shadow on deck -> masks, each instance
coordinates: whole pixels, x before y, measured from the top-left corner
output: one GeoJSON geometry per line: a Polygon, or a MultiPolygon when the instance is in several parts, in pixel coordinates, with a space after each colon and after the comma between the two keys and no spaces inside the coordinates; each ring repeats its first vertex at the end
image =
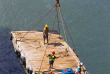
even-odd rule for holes
{"type": "Polygon", "coordinates": [[[58,46],[65,46],[61,43],[49,43],[49,45],[58,46]]]}

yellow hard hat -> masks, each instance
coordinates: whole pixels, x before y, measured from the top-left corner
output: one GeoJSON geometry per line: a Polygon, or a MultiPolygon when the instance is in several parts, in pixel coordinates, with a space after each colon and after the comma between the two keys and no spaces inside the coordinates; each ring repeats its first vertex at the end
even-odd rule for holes
{"type": "Polygon", "coordinates": [[[48,27],[47,23],[45,26],[46,27],[48,27]]]}

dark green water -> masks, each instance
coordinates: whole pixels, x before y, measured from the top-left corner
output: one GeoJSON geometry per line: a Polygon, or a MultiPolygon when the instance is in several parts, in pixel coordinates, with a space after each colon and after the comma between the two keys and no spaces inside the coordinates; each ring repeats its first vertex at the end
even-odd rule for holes
{"type": "MultiPolygon", "coordinates": [[[[65,19],[68,26],[73,39],[75,44],[77,48],[77,52],[81,61],[84,63],[87,69],[90,74],[110,74],[110,29],[110,0],[61,0],[61,9],[65,19]]],[[[21,65],[15,55],[13,47],[11,41],[8,40],[8,33],[13,30],[15,31],[18,30],[29,30],[47,11],[53,7],[55,1],[53,0],[0,0],[0,74],[25,74],[25,73],[21,65]]],[[[54,18],[55,11],[53,11],[39,24],[33,29],[36,30],[41,30],[45,24],[49,24],[49,27],[52,27],[53,22],[54,18]]],[[[68,44],[73,48],[72,43],[71,45],[71,41],[68,37],[68,44]]],[[[61,29],[62,34],[64,37],[62,27],[61,29]]],[[[60,24],[61,26],[61,22],[60,20],[60,24]]]]}

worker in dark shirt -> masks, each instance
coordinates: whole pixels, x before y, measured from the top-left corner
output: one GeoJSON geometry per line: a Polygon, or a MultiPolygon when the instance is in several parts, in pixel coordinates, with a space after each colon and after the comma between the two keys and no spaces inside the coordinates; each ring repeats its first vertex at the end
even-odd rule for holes
{"type": "Polygon", "coordinates": [[[51,52],[53,53],[48,55],[49,59],[49,66],[50,64],[49,68],[53,68],[53,66],[56,56],[54,55],[55,53],[55,51],[53,51],[51,52]]]}

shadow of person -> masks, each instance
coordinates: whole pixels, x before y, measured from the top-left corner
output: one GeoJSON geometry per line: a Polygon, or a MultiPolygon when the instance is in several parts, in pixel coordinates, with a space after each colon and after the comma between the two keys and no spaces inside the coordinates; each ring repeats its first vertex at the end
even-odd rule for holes
{"type": "Polygon", "coordinates": [[[61,43],[49,43],[49,45],[58,46],[65,46],[61,43]]]}

